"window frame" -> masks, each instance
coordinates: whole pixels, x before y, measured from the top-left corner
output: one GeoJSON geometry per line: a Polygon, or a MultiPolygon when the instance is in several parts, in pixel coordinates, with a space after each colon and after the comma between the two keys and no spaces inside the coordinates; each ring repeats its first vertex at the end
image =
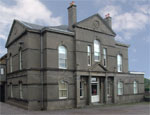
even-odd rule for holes
{"type": "Polygon", "coordinates": [[[22,60],[23,62],[22,57],[22,49],[19,49],[19,70],[22,70],[23,66],[22,60]]]}
{"type": "Polygon", "coordinates": [[[124,93],[124,88],[123,90],[124,86],[124,85],[122,81],[118,81],[118,86],[117,85],[118,93],[119,97],[120,96],[124,94],[123,91],[124,93]],[[123,87],[118,87],[120,86],[122,86],[123,87]],[[120,85],[120,84],[121,84],[122,85],[120,85]],[[120,92],[120,93],[119,94],[119,92],[120,92]]]}
{"type": "Polygon", "coordinates": [[[92,52],[91,48],[92,49],[90,45],[88,45],[87,48],[87,58],[88,66],[91,66],[92,62],[92,53],[91,50],[92,52]]]}
{"type": "Polygon", "coordinates": [[[98,40],[94,40],[94,60],[96,62],[100,62],[101,58],[101,48],[100,41],[98,40]],[[95,54],[98,54],[98,59],[99,60],[95,59],[96,55],[95,54]],[[95,48],[98,47],[97,49],[95,48]],[[99,51],[96,51],[97,50],[99,51]]]}
{"type": "Polygon", "coordinates": [[[58,65],[59,69],[67,69],[67,64],[68,66],[67,59],[68,61],[67,54],[67,48],[65,46],[61,45],[58,47],[58,65]],[[65,51],[65,55],[64,53],[65,57],[64,55],[65,58],[61,58],[60,56],[61,52],[60,54],[60,48],[63,47],[65,51]],[[65,67],[61,67],[60,60],[64,60],[65,62],[65,67]]]}
{"type": "Polygon", "coordinates": [[[84,81],[80,80],[80,98],[83,98],[84,97],[84,81]],[[81,93],[81,92],[83,92],[81,93]],[[82,95],[81,94],[82,94],[82,95]]]}
{"type": "Polygon", "coordinates": [[[14,71],[13,70],[13,62],[12,55],[10,55],[10,61],[9,59],[10,63],[10,72],[14,71]]]}
{"type": "Polygon", "coordinates": [[[137,81],[134,81],[133,84],[133,92],[134,94],[138,94],[138,85],[137,81]],[[136,84],[136,88],[135,86],[136,84]],[[135,91],[135,89],[136,89],[136,90],[135,91]]]}
{"type": "Polygon", "coordinates": [[[23,99],[23,85],[21,81],[19,84],[19,95],[20,99],[23,99]]]}
{"type": "Polygon", "coordinates": [[[10,83],[10,97],[13,98],[13,85],[14,84],[10,83]]]}
{"type": "Polygon", "coordinates": [[[123,72],[123,56],[121,54],[117,54],[117,72],[123,72]],[[119,59],[120,57],[120,61],[119,63],[119,59]]]}
{"type": "Polygon", "coordinates": [[[104,67],[107,67],[107,48],[103,48],[103,63],[104,67]],[[104,52],[105,50],[105,54],[104,52]]]}
{"type": "Polygon", "coordinates": [[[4,75],[5,74],[5,70],[2,66],[2,68],[0,68],[0,75],[4,75]]]}
{"type": "Polygon", "coordinates": [[[68,97],[68,83],[62,80],[61,81],[60,80],[58,84],[59,86],[58,85],[59,90],[59,99],[67,99],[68,97]],[[62,82],[66,85],[66,89],[60,89],[60,85],[62,82]],[[66,91],[67,95],[66,93],[66,97],[64,97],[60,96],[61,91],[66,91]]]}

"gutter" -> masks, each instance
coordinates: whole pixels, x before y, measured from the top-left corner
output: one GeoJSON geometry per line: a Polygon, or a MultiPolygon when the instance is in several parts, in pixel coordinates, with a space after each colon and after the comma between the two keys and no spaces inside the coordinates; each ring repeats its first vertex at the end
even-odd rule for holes
{"type": "Polygon", "coordinates": [[[41,57],[40,62],[40,72],[41,86],[41,110],[44,110],[44,78],[43,65],[43,56],[44,58],[43,51],[43,36],[41,31],[40,34],[40,59],[41,57]]]}

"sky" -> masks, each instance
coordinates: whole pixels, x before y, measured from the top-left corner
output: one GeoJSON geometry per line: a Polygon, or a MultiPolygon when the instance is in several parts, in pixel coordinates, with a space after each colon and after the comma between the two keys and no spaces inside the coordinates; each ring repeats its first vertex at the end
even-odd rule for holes
{"type": "MultiPolygon", "coordinates": [[[[129,71],[139,71],[145,73],[145,77],[150,78],[150,0],[74,0],[77,7],[77,21],[80,21],[98,12],[104,19],[108,12],[112,18],[112,29],[116,32],[117,36],[114,38],[118,41],[130,45],[128,53],[129,57],[129,71]]],[[[0,0],[0,57],[6,53],[5,45],[13,20],[16,19],[24,21],[41,25],[50,26],[54,26],[63,24],[68,25],[68,14],[67,10],[69,3],[73,0],[0,0]]]]}

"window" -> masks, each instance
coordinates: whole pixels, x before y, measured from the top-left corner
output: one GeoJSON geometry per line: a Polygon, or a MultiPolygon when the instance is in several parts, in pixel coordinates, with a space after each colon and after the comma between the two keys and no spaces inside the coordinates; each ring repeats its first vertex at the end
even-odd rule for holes
{"type": "Polygon", "coordinates": [[[80,81],[80,97],[83,98],[84,94],[84,82],[82,81],[80,81]]]}
{"type": "Polygon", "coordinates": [[[112,82],[111,79],[108,79],[108,83],[107,92],[107,96],[112,96],[112,88],[111,90],[112,86],[112,82]]]}
{"type": "Polygon", "coordinates": [[[118,54],[117,57],[117,68],[118,72],[122,72],[122,56],[118,54]]]}
{"type": "Polygon", "coordinates": [[[12,55],[10,55],[10,71],[11,73],[13,69],[12,60],[12,55]]]}
{"type": "Polygon", "coordinates": [[[19,89],[20,99],[23,99],[23,92],[22,83],[19,83],[19,89]]]}
{"type": "Polygon", "coordinates": [[[94,60],[96,61],[100,61],[100,44],[98,40],[94,40],[94,60]]]}
{"type": "Polygon", "coordinates": [[[62,81],[60,81],[59,84],[59,99],[64,99],[68,97],[68,84],[66,82],[62,81]]]}
{"type": "Polygon", "coordinates": [[[4,68],[1,68],[0,70],[0,74],[3,75],[4,75],[4,68]]]}
{"type": "Polygon", "coordinates": [[[67,67],[67,51],[65,47],[63,46],[59,46],[58,51],[59,49],[58,53],[59,51],[59,68],[66,69],[67,67]]]}
{"type": "Polygon", "coordinates": [[[87,46],[87,56],[88,66],[91,66],[91,46],[87,46]]]}
{"type": "Polygon", "coordinates": [[[19,69],[22,70],[22,50],[20,48],[19,53],[19,69]]]}
{"type": "Polygon", "coordinates": [[[12,99],[13,97],[13,86],[11,82],[10,87],[10,95],[12,99]]]}
{"type": "Polygon", "coordinates": [[[134,94],[137,94],[137,82],[135,81],[134,80],[133,85],[134,94]]]}
{"type": "Polygon", "coordinates": [[[119,81],[118,84],[118,95],[123,95],[123,82],[119,81]]]}
{"type": "Polygon", "coordinates": [[[105,68],[107,65],[107,49],[105,47],[103,50],[103,64],[105,68]]]}

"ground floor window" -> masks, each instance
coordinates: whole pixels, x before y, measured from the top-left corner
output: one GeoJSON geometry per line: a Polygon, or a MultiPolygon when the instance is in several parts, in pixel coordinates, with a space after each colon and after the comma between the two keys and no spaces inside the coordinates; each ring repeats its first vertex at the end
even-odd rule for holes
{"type": "Polygon", "coordinates": [[[14,85],[10,84],[10,97],[13,98],[13,86],[14,85]]]}
{"type": "Polygon", "coordinates": [[[68,84],[64,81],[60,81],[59,84],[59,99],[63,99],[68,98],[68,84]]]}
{"type": "Polygon", "coordinates": [[[119,81],[118,84],[118,95],[123,95],[123,82],[119,81]]]}
{"type": "Polygon", "coordinates": [[[134,94],[137,94],[138,90],[137,92],[137,82],[135,81],[134,80],[133,85],[134,94]]]}
{"type": "Polygon", "coordinates": [[[20,99],[23,99],[23,90],[22,83],[19,83],[19,89],[20,99]]]}
{"type": "Polygon", "coordinates": [[[82,81],[80,81],[80,97],[83,98],[84,96],[84,82],[82,81]]]}
{"type": "Polygon", "coordinates": [[[112,83],[111,79],[108,79],[108,82],[107,93],[108,96],[112,96],[112,86],[113,88],[112,83]]]}

